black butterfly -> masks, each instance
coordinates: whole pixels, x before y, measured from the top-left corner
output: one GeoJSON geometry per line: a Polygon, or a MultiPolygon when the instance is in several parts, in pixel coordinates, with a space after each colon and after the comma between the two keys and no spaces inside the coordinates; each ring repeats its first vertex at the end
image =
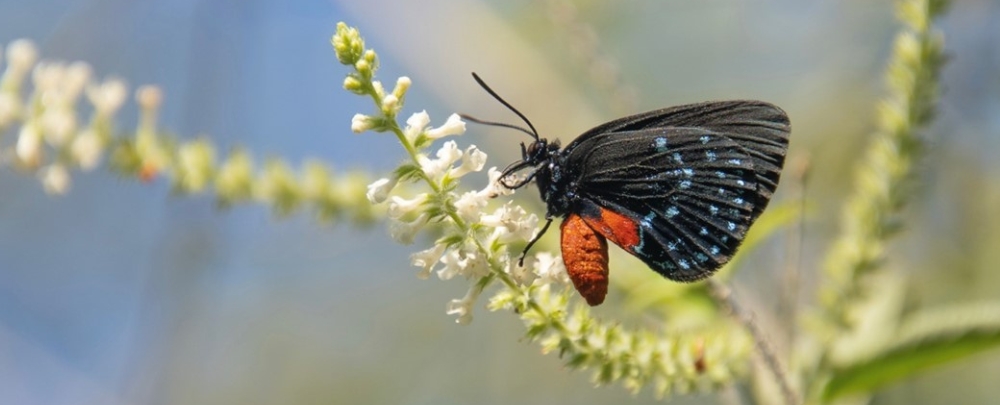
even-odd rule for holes
{"type": "Polygon", "coordinates": [[[522,159],[506,167],[499,182],[514,190],[534,180],[547,207],[546,224],[525,248],[525,252],[543,235],[555,217],[563,217],[561,243],[564,263],[575,286],[591,306],[602,303],[606,294],[608,269],[607,239],[639,258],[656,272],[674,281],[688,282],[705,278],[732,258],[749,228],[766,207],[777,186],[788,146],[791,125],[785,112],[770,103],[746,100],[698,103],[656,110],[614,120],[589,130],[561,150],[558,140],[552,142],[540,137],[526,117],[503,100],[474,73],[474,78],[485,90],[526,122],[530,130],[507,124],[483,121],[464,115],[469,121],[517,129],[535,138],[530,145],[521,144],[522,159]],[[534,169],[522,178],[515,173],[527,168],[534,169]]]}

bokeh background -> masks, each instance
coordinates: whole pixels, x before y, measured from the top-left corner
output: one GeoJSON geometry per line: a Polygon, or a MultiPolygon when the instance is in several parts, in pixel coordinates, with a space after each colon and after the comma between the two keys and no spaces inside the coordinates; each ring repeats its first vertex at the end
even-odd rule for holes
{"type": "MultiPolygon", "coordinates": [[[[390,83],[401,74],[414,80],[403,116],[425,108],[437,124],[454,111],[507,120],[511,116],[481,91],[467,74],[474,70],[533,120],[543,135],[568,141],[590,126],[632,112],[709,99],[754,98],[771,101],[787,109],[794,125],[791,156],[811,162],[812,174],[805,194],[816,208],[807,220],[803,246],[804,302],[808,302],[828,240],[836,231],[840,202],[849,189],[851,168],[870,134],[891,39],[897,28],[890,1],[499,1],[246,1],[0,0],[0,44],[27,37],[39,44],[44,59],[87,60],[99,76],[116,75],[134,85],[156,83],[166,91],[162,125],[185,138],[206,134],[223,149],[241,144],[260,157],[280,156],[294,163],[316,156],[337,168],[386,173],[404,156],[390,136],[350,133],[350,116],[371,111],[370,102],[340,89],[345,69],[338,64],[328,41],[338,20],[358,27],[382,60],[381,79],[390,83]]],[[[266,206],[241,206],[221,212],[209,196],[176,197],[164,181],[143,185],[100,170],[74,176],[73,190],[66,197],[48,197],[34,178],[0,169],[0,404],[349,404],[521,404],[654,402],[649,392],[633,397],[618,386],[593,389],[586,373],[570,373],[556,356],[540,356],[538,346],[524,341],[518,318],[478,308],[473,324],[459,327],[443,312],[447,300],[464,295],[465,283],[417,280],[406,256],[418,248],[395,245],[380,224],[364,229],[348,223],[319,224],[308,212],[277,220],[266,206]]],[[[892,265],[910,279],[910,307],[998,298],[1000,286],[1000,58],[1000,1],[958,0],[941,24],[951,60],[944,71],[939,119],[930,131],[931,149],[918,169],[923,181],[907,214],[908,232],[893,243],[892,265]]],[[[875,404],[991,403],[999,396],[1000,354],[995,351],[921,376],[876,395],[875,404]]],[[[755,252],[736,278],[738,292],[751,301],[774,295],[785,244],[772,242],[755,252]]],[[[462,142],[479,144],[499,167],[516,158],[515,133],[471,127],[462,142]]],[[[135,108],[131,103],[120,116],[125,127],[134,126],[135,108]]],[[[675,403],[718,402],[716,395],[695,395],[675,403]]],[[[527,205],[534,193],[521,193],[527,205]]]]}

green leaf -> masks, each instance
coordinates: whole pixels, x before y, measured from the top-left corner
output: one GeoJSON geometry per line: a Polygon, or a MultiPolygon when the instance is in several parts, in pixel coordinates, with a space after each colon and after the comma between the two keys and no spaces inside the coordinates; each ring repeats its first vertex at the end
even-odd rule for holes
{"type": "Polygon", "coordinates": [[[404,163],[399,166],[394,172],[393,176],[397,178],[401,181],[414,181],[419,179],[422,174],[422,169],[417,165],[413,163],[404,163]]]}
{"type": "Polygon", "coordinates": [[[1000,346],[1000,301],[986,304],[966,305],[925,311],[914,314],[904,321],[899,334],[900,338],[878,353],[862,361],[837,369],[824,389],[823,398],[828,401],[850,394],[873,392],[894,383],[935,367],[961,360],[980,352],[1000,346]]]}

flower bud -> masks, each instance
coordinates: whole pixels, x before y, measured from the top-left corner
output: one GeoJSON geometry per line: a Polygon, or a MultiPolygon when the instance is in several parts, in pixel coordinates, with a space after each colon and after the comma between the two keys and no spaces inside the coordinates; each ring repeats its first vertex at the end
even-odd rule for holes
{"type": "Polygon", "coordinates": [[[364,42],[356,28],[350,27],[340,21],[337,25],[336,32],[331,41],[338,59],[343,65],[350,65],[354,64],[360,59],[364,49],[364,42]]]}
{"type": "Polygon", "coordinates": [[[71,180],[69,173],[65,166],[61,164],[53,164],[40,171],[39,175],[43,185],[45,192],[51,195],[62,195],[69,191],[71,180]]]}

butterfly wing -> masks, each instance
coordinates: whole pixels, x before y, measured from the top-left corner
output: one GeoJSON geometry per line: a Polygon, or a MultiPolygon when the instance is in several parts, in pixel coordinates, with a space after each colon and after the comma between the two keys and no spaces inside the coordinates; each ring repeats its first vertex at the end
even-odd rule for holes
{"type": "Polygon", "coordinates": [[[737,142],[726,136],[704,128],[654,128],[641,130],[594,134],[577,142],[567,155],[567,166],[577,168],[576,179],[577,206],[575,210],[595,231],[638,257],[660,274],[675,281],[692,281],[706,277],[732,257],[760,209],[758,205],[767,203],[772,191],[760,186],[753,156],[737,142]]]}
{"type": "Polygon", "coordinates": [[[731,101],[697,103],[651,111],[614,120],[589,130],[566,147],[569,152],[578,143],[603,134],[631,132],[660,128],[701,128],[730,139],[740,146],[751,159],[759,189],[757,194],[761,197],[754,202],[753,218],[760,215],[766,207],[778,184],[788,145],[790,130],[790,120],[782,109],[766,102],[749,100],[735,100],[731,101]]]}

